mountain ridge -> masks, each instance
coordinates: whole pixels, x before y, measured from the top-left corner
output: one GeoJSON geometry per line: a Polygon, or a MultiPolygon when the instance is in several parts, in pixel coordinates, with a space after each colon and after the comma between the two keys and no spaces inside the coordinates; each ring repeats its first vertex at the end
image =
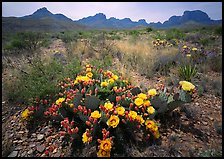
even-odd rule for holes
{"type": "MultiPolygon", "coordinates": [[[[37,21],[39,23],[31,27],[35,27],[38,31],[38,24],[46,27],[48,31],[56,26],[58,28],[68,30],[76,28],[81,28],[104,29],[129,29],[141,27],[164,28],[169,28],[178,26],[182,26],[186,23],[190,21],[203,25],[210,25],[221,24],[223,20],[212,20],[208,15],[208,14],[200,10],[196,10],[190,11],[188,10],[184,11],[182,16],[178,16],[174,15],[167,20],[162,23],[160,22],[151,22],[147,23],[145,19],[140,19],[137,21],[133,21],[129,18],[118,19],[114,17],[107,18],[104,13],[97,13],[93,16],[84,17],[78,20],[73,20],[64,15],[60,13],[56,14],[51,13],[45,6],[36,10],[33,14],[20,17],[14,17],[15,23],[19,28],[30,27],[22,23],[33,22],[37,21]],[[49,20],[49,22],[46,21],[49,20]]],[[[2,17],[2,22],[3,26],[7,27],[7,24],[10,20],[10,17],[2,17]]],[[[10,26],[13,25],[13,22],[10,22],[10,26]]]]}

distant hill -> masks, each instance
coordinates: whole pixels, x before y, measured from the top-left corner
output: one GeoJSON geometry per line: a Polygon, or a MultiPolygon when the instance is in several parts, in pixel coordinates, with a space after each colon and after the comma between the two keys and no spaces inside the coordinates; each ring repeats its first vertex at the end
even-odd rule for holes
{"type": "Polygon", "coordinates": [[[84,18],[81,19],[76,21],[75,22],[95,28],[109,28],[124,29],[137,27],[142,26],[148,26],[148,25],[144,19],[139,20],[138,22],[133,22],[130,18],[126,18],[119,20],[121,19],[117,19],[113,17],[106,19],[106,16],[102,13],[98,13],[98,14],[84,18]]]}
{"type": "Polygon", "coordinates": [[[44,7],[44,8],[39,9],[32,14],[27,16],[19,17],[2,17],[2,31],[5,32],[9,32],[28,31],[50,31],[48,32],[55,31],[76,30],[88,29],[87,28],[89,27],[73,22],[73,21],[62,14],[53,14],[47,10],[48,9],[44,7]]]}
{"type": "Polygon", "coordinates": [[[62,14],[53,14],[44,7],[37,10],[33,14],[21,17],[2,17],[2,32],[25,31],[62,31],[69,30],[96,29],[129,29],[146,27],[159,28],[185,27],[190,25],[197,26],[211,25],[222,24],[222,20],[212,20],[206,13],[199,10],[189,11],[185,11],[182,16],[171,16],[168,20],[163,23],[159,22],[155,23],[153,22],[147,23],[144,18],[137,21],[132,21],[130,18],[118,19],[114,17],[110,17],[108,20],[103,13],[98,13],[94,16],[90,16],[74,21],[62,14]]]}

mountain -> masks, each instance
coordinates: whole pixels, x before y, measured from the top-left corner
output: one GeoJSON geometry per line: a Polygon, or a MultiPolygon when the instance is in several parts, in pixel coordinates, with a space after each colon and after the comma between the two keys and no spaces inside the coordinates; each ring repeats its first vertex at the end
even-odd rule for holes
{"type": "Polygon", "coordinates": [[[184,11],[183,16],[171,16],[168,20],[163,23],[159,22],[155,23],[153,22],[147,23],[144,18],[137,21],[132,21],[130,18],[118,19],[114,17],[107,19],[105,14],[101,13],[98,13],[93,16],[89,16],[78,20],[73,20],[69,18],[62,14],[53,14],[45,7],[39,9],[32,14],[21,17],[2,17],[2,32],[25,31],[59,31],[72,30],[95,29],[133,29],[145,27],[160,28],[184,27],[192,25],[196,26],[207,25],[211,25],[222,24],[222,20],[212,20],[206,13],[199,10],[189,11],[184,11]]]}
{"type": "Polygon", "coordinates": [[[184,11],[183,15],[181,16],[172,16],[166,21],[161,25],[157,26],[156,24],[155,27],[163,28],[167,28],[180,26],[184,26],[184,24],[188,24],[193,23],[199,25],[209,25],[222,24],[222,20],[211,20],[211,19],[206,13],[199,10],[196,10],[192,11],[184,11]]]}
{"type": "Polygon", "coordinates": [[[2,17],[2,30],[3,32],[7,32],[32,31],[58,31],[73,30],[77,30],[88,29],[88,27],[80,24],[78,24],[71,19],[62,14],[53,14],[44,7],[43,7],[34,12],[33,14],[21,17],[2,17]]]}
{"type": "Polygon", "coordinates": [[[89,26],[94,28],[103,29],[101,28],[116,29],[127,29],[136,27],[141,26],[148,26],[148,25],[144,19],[139,20],[138,22],[133,22],[130,18],[126,18],[119,20],[121,19],[117,19],[113,17],[112,17],[108,19],[106,17],[103,13],[99,13],[93,16],[86,17],[76,21],[74,21],[80,24],[89,26]]]}
{"type": "Polygon", "coordinates": [[[185,11],[182,16],[171,16],[168,20],[163,23],[159,22],[155,23],[154,22],[148,23],[144,20],[146,19],[141,19],[137,22],[132,21],[130,18],[118,19],[112,17],[108,19],[106,19],[106,17],[103,13],[99,13],[93,16],[86,17],[76,21],[77,23],[100,29],[105,28],[121,29],[125,29],[136,28],[140,26],[158,28],[165,28],[178,27],[184,26],[185,23],[189,25],[190,23],[200,25],[210,25],[221,24],[223,20],[211,20],[211,19],[206,13],[199,10],[196,10],[192,11],[185,11]]]}

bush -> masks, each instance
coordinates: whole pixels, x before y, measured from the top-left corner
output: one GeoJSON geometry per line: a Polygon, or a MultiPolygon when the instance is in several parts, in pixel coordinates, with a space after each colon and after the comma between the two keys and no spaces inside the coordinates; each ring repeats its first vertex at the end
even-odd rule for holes
{"type": "Polygon", "coordinates": [[[214,32],[217,36],[218,35],[222,35],[222,26],[218,27],[214,30],[214,32]]]}
{"type": "Polygon", "coordinates": [[[76,60],[64,67],[62,64],[54,60],[50,61],[49,63],[45,64],[40,59],[36,58],[32,63],[31,67],[29,67],[28,71],[24,71],[27,73],[18,72],[20,73],[16,76],[17,80],[13,83],[6,83],[6,87],[10,89],[7,90],[7,96],[13,101],[23,101],[23,103],[28,103],[31,98],[37,98],[41,99],[45,98],[46,95],[53,95],[59,91],[59,90],[56,86],[58,81],[63,79],[65,75],[73,76],[77,74],[81,69],[80,63],[76,60]]]}
{"type": "Polygon", "coordinates": [[[176,39],[183,40],[185,37],[186,36],[184,32],[178,29],[174,28],[174,29],[167,30],[166,35],[166,40],[176,39]]]}
{"type": "Polygon", "coordinates": [[[148,28],[147,26],[146,31],[149,32],[153,31],[153,29],[149,27],[148,28]]]}

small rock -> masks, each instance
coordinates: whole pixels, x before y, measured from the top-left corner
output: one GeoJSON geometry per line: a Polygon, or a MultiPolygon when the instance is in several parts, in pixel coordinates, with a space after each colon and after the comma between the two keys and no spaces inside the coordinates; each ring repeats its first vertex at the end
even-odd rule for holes
{"type": "Polygon", "coordinates": [[[28,146],[31,148],[36,146],[35,143],[32,143],[28,146]]]}
{"type": "Polygon", "coordinates": [[[194,103],[198,106],[199,106],[199,103],[194,103]]]}
{"type": "Polygon", "coordinates": [[[55,148],[52,153],[55,154],[57,152],[57,148],[55,148]]]}
{"type": "Polygon", "coordinates": [[[38,133],[37,138],[38,141],[43,139],[44,137],[44,135],[43,134],[39,134],[38,133]]]}
{"type": "Polygon", "coordinates": [[[36,137],[36,133],[32,133],[31,135],[35,137],[36,137]]]}
{"type": "Polygon", "coordinates": [[[208,116],[209,120],[214,121],[214,118],[208,116]]]}
{"type": "Polygon", "coordinates": [[[37,147],[37,151],[41,153],[45,150],[45,146],[44,145],[40,145],[38,146],[37,147]]]}
{"type": "Polygon", "coordinates": [[[204,121],[202,121],[202,124],[206,126],[208,123],[204,121]]]}
{"type": "Polygon", "coordinates": [[[61,156],[61,152],[59,151],[52,156],[54,157],[60,157],[61,156]]]}
{"type": "Polygon", "coordinates": [[[22,157],[26,157],[27,156],[27,152],[26,151],[22,153],[21,156],[22,157]]]}
{"type": "Polygon", "coordinates": [[[14,140],[13,143],[17,143],[18,141],[19,140],[14,140]]]}
{"type": "Polygon", "coordinates": [[[13,151],[13,153],[12,151],[8,157],[16,157],[18,155],[18,151],[13,151]]]}
{"type": "Polygon", "coordinates": [[[33,151],[32,149],[27,152],[30,156],[33,152],[33,151]]]}
{"type": "Polygon", "coordinates": [[[16,146],[15,150],[20,150],[24,148],[21,146],[17,147],[16,146]]]}
{"type": "Polygon", "coordinates": [[[19,131],[18,134],[23,134],[25,132],[23,131],[19,131]]]}

